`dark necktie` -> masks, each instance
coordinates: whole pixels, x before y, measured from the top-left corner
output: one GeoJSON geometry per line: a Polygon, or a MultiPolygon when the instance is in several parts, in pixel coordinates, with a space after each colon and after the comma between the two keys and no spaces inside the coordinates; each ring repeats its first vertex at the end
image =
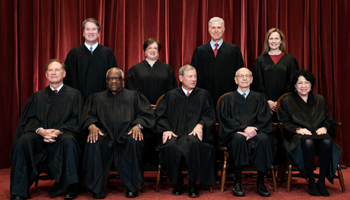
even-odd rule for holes
{"type": "Polygon", "coordinates": [[[57,90],[54,90],[55,95],[57,95],[57,90]]]}
{"type": "Polygon", "coordinates": [[[90,51],[92,55],[93,53],[93,47],[90,47],[90,51]]]}
{"type": "Polygon", "coordinates": [[[242,94],[245,99],[246,97],[246,93],[244,93],[242,94]]]}
{"type": "Polygon", "coordinates": [[[218,49],[217,48],[219,44],[216,43],[215,46],[214,52],[215,58],[217,55],[218,49]]]}
{"type": "Polygon", "coordinates": [[[187,94],[187,98],[190,94],[188,90],[186,96],[187,94]]]}
{"type": "Polygon", "coordinates": [[[116,95],[118,93],[116,92],[112,92],[113,95],[116,95]]]}

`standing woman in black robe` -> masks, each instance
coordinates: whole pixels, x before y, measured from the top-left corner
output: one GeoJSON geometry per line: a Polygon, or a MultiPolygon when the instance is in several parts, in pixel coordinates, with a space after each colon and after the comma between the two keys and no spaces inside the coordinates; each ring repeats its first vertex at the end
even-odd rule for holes
{"type": "Polygon", "coordinates": [[[285,137],[284,141],[286,147],[288,160],[297,166],[304,177],[309,178],[309,194],[315,196],[330,196],[325,185],[325,176],[329,181],[333,183],[334,175],[340,158],[341,148],[333,139],[335,129],[334,122],[329,113],[324,97],[318,94],[313,94],[312,89],[315,83],[315,78],[312,73],[306,70],[301,70],[294,73],[291,78],[291,82],[294,86],[295,90],[291,95],[284,97],[281,101],[278,114],[278,118],[283,124],[285,137]],[[314,173],[314,163],[315,151],[319,153],[319,163],[320,165],[319,178],[316,185],[314,173]]]}
{"type": "MultiPolygon", "coordinates": [[[[132,90],[138,91],[142,93],[148,100],[151,104],[152,108],[155,109],[156,103],[159,97],[171,90],[177,87],[177,83],[175,75],[173,68],[169,65],[159,60],[158,59],[159,53],[161,49],[161,44],[156,38],[150,38],[145,41],[143,45],[143,49],[145,53],[146,59],[137,64],[130,68],[127,74],[126,84],[126,88],[132,90]]],[[[154,130],[146,129],[143,131],[145,142],[145,159],[144,159],[146,163],[154,163],[158,162],[158,155],[155,151],[155,147],[157,143],[157,135],[152,131],[154,130]]]]}
{"type": "Polygon", "coordinates": [[[175,75],[173,68],[169,65],[159,60],[158,59],[159,53],[161,49],[161,45],[159,41],[154,38],[150,38],[145,41],[143,45],[143,49],[145,53],[146,59],[137,64],[130,68],[127,74],[126,87],[127,89],[139,91],[146,96],[146,97],[150,102],[154,109],[158,98],[162,95],[171,90],[177,87],[177,83],[175,75]]]}
{"type": "MultiPolygon", "coordinates": [[[[265,94],[272,112],[275,113],[276,103],[279,97],[288,92],[287,87],[291,76],[295,71],[299,70],[299,66],[297,60],[291,55],[287,53],[286,42],[285,37],[282,31],[277,28],[272,28],[267,32],[264,43],[264,47],[262,53],[255,61],[254,66],[252,71],[254,80],[252,84],[252,90],[258,92],[265,94]]],[[[273,118],[273,121],[276,121],[276,115],[274,113],[273,118]]]]}

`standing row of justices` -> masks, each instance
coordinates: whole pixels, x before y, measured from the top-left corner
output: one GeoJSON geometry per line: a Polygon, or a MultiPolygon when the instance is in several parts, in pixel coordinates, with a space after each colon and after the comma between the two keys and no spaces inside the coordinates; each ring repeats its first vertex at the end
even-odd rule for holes
{"type": "MultiPolygon", "coordinates": [[[[220,96],[227,92],[234,91],[237,87],[234,79],[235,73],[239,68],[244,67],[244,64],[240,48],[236,45],[223,41],[223,36],[225,29],[225,24],[223,19],[219,17],[212,17],[208,23],[208,30],[211,37],[211,41],[195,49],[190,64],[196,68],[198,75],[198,86],[209,91],[212,97],[213,102],[217,102],[220,96]]],[[[65,61],[67,73],[64,83],[79,90],[83,95],[85,100],[92,94],[106,89],[104,82],[104,75],[110,67],[117,67],[116,59],[112,50],[98,43],[100,28],[99,22],[93,18],[88,18],[82,24],[84,43],[69,52],[65,61]]],[[[272,28],[267,32],[264,43],[262,54],[255,60],[253,68],[254,81],[252,85],[252,90],[265,94],[271,110],[275,113],[276,102],[279,97],[288,91],[287,85],[293,72],[297,71],[299,67],[297,60],[291,55],[287,53],[286,40],[282,31],[277,28],[272,28]]],[[[144,42],[143,47],[146,59],[135,65],[128,72],[126,83],[126,88],[133,90],[139,91],[145,95],[153,107],[160,96],[173,88],[178,87],[173,69],[170,65],[161,62],[158,58],[161,48],[160,42],[153,38],[149,38],[144,42]]],[[[276,120],[276,115],[274,114],[272,119],[276,120]]]]}

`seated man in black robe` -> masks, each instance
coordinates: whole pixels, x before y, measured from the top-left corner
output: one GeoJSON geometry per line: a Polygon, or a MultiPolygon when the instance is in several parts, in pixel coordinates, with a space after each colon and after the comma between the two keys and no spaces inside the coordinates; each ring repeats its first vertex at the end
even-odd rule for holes
{"type": "Polygon", "coordinates": [[[79,182],[78,177],[78,166],[80,151],[76,138],[79,127],[79,119],[84,103],[81,93],[77,90],[63,84],[63,79],[66,75],[64,64],[58,60],[52,58],[46,66],[46,77],[49,82],[49,86],[33,94],[28,100],[20,117],[15,135],[15,144],[10,155],[11,163],[11,183],[10,187],[11,199],[25,199],[30,198],[29,193],[29,188],[42,171],[52,176],[56,180],[50,191],[50,196],[55,197],[68,187],[65,199],[73,199],[77,198],[76,182],[79,182]]]}
{"type": "Polygon", "coordinates": [[[257,191],[260,195],[265,197],[271,194],[264,184],[264,176],[273,163],[276,151],[276,140],[272,132],[271,115],[269,106],[264,95],[250,90],[250,84],[252,83],[253,79],[251,71],[245,68],[240,68],[236,73],[235,81],[238,85],[238,89],[224,97],[220,104],[218,117],[220,122],[219,145],[227,147],[233,162],[235,179],[235,183],[233,187],[233,195],[238,196],[244,196],[244,191],[242,185],[242,181],[241,177],[242,171],[242,166],[249,164],[250,159],[257,169],[258,173],[257,186],[257,191]]]}
{"type": "Polygon", "coordinates": [[[113,158],[119,176],[123,181],[127,187],[126,197],[134,197],[138,196],[137,190],[143,181],[142,157],[144,144],[142,130],[144,128],[152,128],[155,123],[154,111],[146,97],[139,92],[126,89],[123,88],[123,72],[118,68],[111,68],[106,75],[107,90],[93,94],[89,97],[85,105],[82,120],[82,129],[88,129],[89,133],[85,150],[83,161],[84,184],[93,192],[93,198],[104,198],[105,196],[109,172],[112,166],[113,158]]]}
{"type": "Polygon", "coordinates": [[[176,183],[173,193],[175,195],[179,195],[183,194],[183,189],[184,185],[180,168],[181,157],[183,156],[187,164],[189,181],[188,191],[189,197],[198,197],[199,195],[196,185],[197,180],[203,185],[211,185],[215,184],[215,148],[213,147],[214,139],[210,131],[210,127],[215,120],[215,110],[209,92],[203,89],[196,87],[197,77],[196,71],[194,67],[190,65],[185,65],[179,69],[179,79],[183,85],[170,91],[163,97],[156,110],[156,128],[162,139],[159,146],[160,152],[160,162],[164,170],[168,176],[171,182],[176,183]]]}

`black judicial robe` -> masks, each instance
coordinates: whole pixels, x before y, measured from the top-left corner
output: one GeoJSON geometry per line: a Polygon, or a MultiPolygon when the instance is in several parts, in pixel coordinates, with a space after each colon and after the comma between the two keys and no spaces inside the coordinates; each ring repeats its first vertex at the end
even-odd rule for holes
{"type": "Polygon", "coordinates": [[[154,111],[151,107],[149,102],[146,97],[139,92],[133,91],[124,88],[115,95],[107,90],[93,94],[89,97],[85,105],[81,123],[82,130],[88,129],[91,124],[94,124],[103,132],[104,136],[99,136],[96,143],[87,143],[85,149],[85,154],[83,160],[83,173],[85,178],[84,183],[89,189],[100,197],[104,198],[109,173],[113,158],[115,162],[118,174],[126,185],[132,192],[136,191],[143,181],[142,173],[142,159],[143,141],[135,141],[132,136],[127,134],[135,125],[140,124],[145,128],[152,128],[155,123],[154,111]]]}
{"type": "Polygon", "coordinates": [[[78,89],[82,93],[84,98],[87,99],[91,94],[105,90],[106,90],[106,73],[109,69],[113,67],[117,67],[117,65],[114,53],[111,49],[100,44],[99,43],[97,47],[94,51],[92,55],[89,49],[88,50],[84,44],[72,49],[67,55],[65,62],[66,70],[66,76],[64,79],[64,83],[72,87],[78,89]]]}
{"type": "Polygon", "coordinates": [[[15,145],[10,154],[11,163],[11,194],[29,198],[29,188],[41,172],[37,165],[45,161],[48,166],[44,166],[45,172],[53,176],[56,182],[50,192],[50,197],[55,197],[65,189],[68,185],[78,182],[78,173],[77,175],[79,156],[80,150],[76,139],[79,129],[79,119],[84,103],[83,97],[79,91],[64,84],[56,96],[49,86],[31,95],[26,104],[20,117],[15,134],[15,145]],[[57,137],[56,142],[51,144],[44,142],[42,137],[35,132],[40,127],[47,129],[51,128],[60,130],[63,134],[57,137]],[[66,143],[67,137],[72,141],[66,147],[66,143]]]}
{"type": "Polygon", "coordinates": [[[234,80],[235,73],[239,68],[244,67],[242,55],[239,47],[233,44],[228,43],[224,41],[221,47],[218,50],[217,55],[215,58],[213,50],[209,43],[203,45],[196,48],[193,54],[191,64],[193,66],[196,68],[198,80],[197,81],[197,86],[201,88],[205,89],[211,94],[214,105],[220,97],[222,95],[225,93],[236,90],[237,86],[234,80]]]}
{"type": "MultiPolygon", "coordinates": [[[[218,117],[220,124],[220,128],[218,140],[220,146],[228,146],[233,139],[234,135],[238,132],[244,132],[244,129],[250,126],[257,127],[257,135],[264,133],[270,138],[270,145],[263,150],[268,153],[263,156],[257,156],[256,152],[260,151],[256,145],[255,141],[255,137],[247,141],[249,143],[247,151],[248,151],[254,164],[261,163],[260,159],[265,159],[262,163],[266,163],[266,166],[256,166],[259,171],[266,172],[273,163],[276,152],[276,139],[272,131],[272,124],[270,110],[266,98],[261,94],[250,90],[249,95],[245,98],[236,91],[228,94],[222,98],[218,112],[218,117]]],[[[249,164],[249,158],[248,156],[239,164],[244,165],[249,164]]],[[[238,152],[241,154],[245,154],[248,152],[238,152]]]]}
{"type": "MultiPolygon", "coordinates": [[[[318,139],[332,139],[335,133],[335,126],[334,121],[331,117],[327,105],[323,96],[310,92],[307,103],[305,103],[297,93],[293,93],[290,95],[283,98],[281,102],[278,114],[279,120],[283,123],[284,131],[284,141],[287,152],[287,157],[289,161],[297,166],[305,178],[306,174],[301,144],[302,135],[296,133],[296,128],[305,128],[312,132],[311,138],[318,139]],[[327,134],[323,135],[317,135],[316,130],[322,127],[327,127],[327,134]]],[[[341,147],[333,140],[332,141],[332,159],[330,163],[329,170],[327,173],[327,179],[333,183],[333,179],[339,162],[341,151],[341,147]]]]}
{"type": "Polygon", "coordinates": [[[296,58],[289,54],[285,53],[276,64],[275,64],[271,58],[268,54],[261,55],[255,60],[253,69],[252,71],[254,80],[251,86],[251,90],[265,94],[268,100],[277,101],[279,97],[288,92],[290,92],[287,87],[290,81],[290,78],[295,71],[299,70],[299,66],[296,58]]]}
{"type": "Polygon", "coordinates": [[[159,97],[167,92],[172,89],[177,88],[177,83],[174,72],[173,68],[169,65],[159,60],[156,61],[152,68],[145,59],[139,63],[130,68],[127,74],[126,84],[126,88],[132,90],[139,91],[146,96],[150,103],[155,105],[159,97]]]}
{"type": "Polygon", "coordinates": [[[197,181],[200,181],[202,185],[210,185],[215,184],[215,148],[213,147],[214,139],[212,134],[210,131],[210,126],[215,122],[215,111],[209,92],[203,89],[197,87],[193,89],[192,93],[187,97],[180,86],[166,93],[156,109],[156,116],[157,120],[156,125],[157,132],[160,138],[159,145],[161,156],[160,160],[162,167],[169,177],[171,182],[176,183],[180,165],[181,156],[185,157],[190,177],[197,181]],[[197,136],[188,135],[194,129],[197,124],[203,125],[203,139],[201,142],[197,136]],[[166,144],[162,144],[162,136],[164,131],[171,131],[179,137],[172,137],[171,141],[167,140],[166,144]],[[196,143],[195,146],[191,144],[196,143]]]}

